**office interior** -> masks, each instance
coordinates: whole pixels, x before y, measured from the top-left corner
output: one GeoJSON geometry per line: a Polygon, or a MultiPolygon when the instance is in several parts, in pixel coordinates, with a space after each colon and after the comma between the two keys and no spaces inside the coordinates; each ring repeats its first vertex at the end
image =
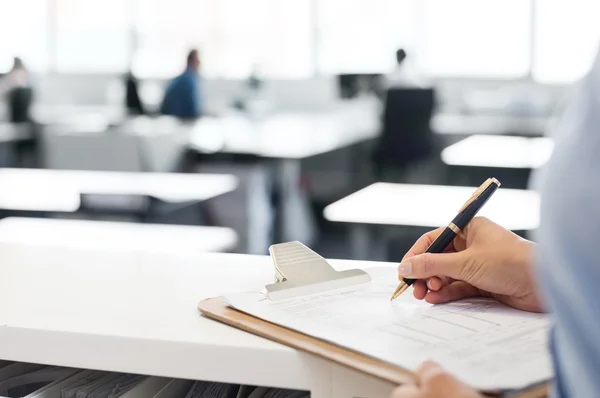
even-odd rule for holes
{"type": "MultiPolygon", "coordinates": [[[[17,56],[27,70],[27,83],[3,92],[0,115],[0,243],[50,247],[169,253],[184,257],[209,252],[267,255],[271,244],[298,240],[326,258],[399,262],[415,240],[425,232],[447,223],[471,191],[491,176],[500,180],[504,197],[491,207],[489,217],[528,238],[538,225],[539,200],[532,175],[546,163],[554,147],[553,130],[574,86],[590,67],[600,38],[600,26],[595,19],[600,7],[595,1],[497,0],[91,0],[5,0],[0,3],[0,84],[10,75],[17,56]],[[192,119],[163,114],[160,107],[171,80],[186,70],[186,57],[191,49],[197,49],[200,63],[195,82],[202,111],[192,119]],[[134,79],[142,110],[128,104],[129,86],[134,79]],[[398,65],[397,54],[401,48],[407,56],[398,65]]],[[[199,385],[175,380],[144,380],[144,384],[189,391],[199,385]]],[[[264,396],[305,396],[308,392],[286,390],[264,396]]],[[[223,396],[233,396],[233,387],[211,386],[223,396]]],[[[134,384],[143,382],[132,375],[119,377],[134,384]]]]}

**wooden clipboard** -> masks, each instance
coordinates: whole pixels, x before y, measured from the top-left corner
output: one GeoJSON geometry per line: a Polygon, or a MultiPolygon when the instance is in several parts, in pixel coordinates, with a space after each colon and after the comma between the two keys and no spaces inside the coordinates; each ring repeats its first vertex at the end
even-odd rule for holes
{"type": "MultiPolygon", "coordinates": [[[[205,316],[242,330],[279,343],[320,357],[329,360],[346,367],[398,385],[412,382],[414,377],[412,372],[403,369],[385,362],[327,342],[293,330],[274,324],[233,309],[227,305],[223,297],[202,300],[198,305],[199,311],[205,316]]],[[[548,383],[517,392],[508,396],[516,398],[542,398],[548,396],[549,388],[548,383]]],[[[485,395],[492,397],[498,395],[485,395]]]]}

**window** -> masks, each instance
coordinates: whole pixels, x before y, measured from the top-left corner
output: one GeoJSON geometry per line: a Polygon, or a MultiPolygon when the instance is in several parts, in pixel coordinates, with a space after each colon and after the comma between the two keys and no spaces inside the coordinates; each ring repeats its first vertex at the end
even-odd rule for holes
{"type": "Polygon", "coordinates": [[[217,61],[218,45],[215,32],[216,0],[168,0],[135,0],[134,5],[135,47],[134,51],[133,68],[134,73],[140,77],[163,78],[171,77],[183,71],[187,53],[193,48],[199,50],[203,71],[208,75],[216,75],[218,66],[217,61]]]}
{"type": "Polygon", "coordinates": [[[18,56],[22,58],[27,67],[34,71],[45,71],[48,67],[48,60],[47,31],[48,9],[46,0],[2,0],[0,4],[0,46],[0,73],[5,73],[12,67],[13,57],[18,56]]]}
{"type": "Polygon", "coordinates": [[[424,73],[429,75],[446,76],[492,78],[515,78],[527,75],[530,65],[531,5],[530,1],[520,0],[424,0],[422,36],[419,45],[419,63],[424,73]]]}
{"type": "Polygon", "coordinates": [[[325,73],[386,73],[393,69],[395,62],[395,52],[398,47],[413,47],[417,23],[415,16],[416,4],[418,0],[317,0],[318,51],[318,70],[325,73]]]}
{"type": "Polygon", "coordinates": [[[312,0],[269,0],[269,6],[261,31],[262,38],[259,42],[263,44],[259,49],[258,66],[265,75],[274,78],[307,78],[314,75],[314,53],[313,49],[314,37],[312,0]]]}
{"type": "Polygon", "coordinates": [[[132,40],[132,35],[130,21],[131,11],[130,2],[122,0],[56,0],[56,69],[61,72],[124,72],[129,65],[132,40]]]}
{"type": "Polygon", "coordinates": [[[597,50],[600,37],[600,24],[597,19],[600,14],[600,3],[596,0],[536,0],[533,76],[536,80],[546,83],[570,83],[582,77],[590,67],[597,50]]]}
{"type": "Polygon", "coordinates": [[[246,78],[256,68],[256,72],[273,78],[308,77],[313,74],[312,39],[312,13],[310,0],[219,0],[218,18],[219,68],[222,77],[231,78],[246,78]]]}

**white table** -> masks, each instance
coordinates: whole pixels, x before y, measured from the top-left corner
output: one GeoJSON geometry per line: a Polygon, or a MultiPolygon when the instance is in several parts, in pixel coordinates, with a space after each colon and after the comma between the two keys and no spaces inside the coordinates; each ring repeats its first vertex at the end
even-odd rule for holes
{"type": "Polygon", "coordinates": [[[30,123],[16,123],[0,122],[0,143],[12,143],[22,141],[30,140],[33,136],[32,132],[33,128],[30,123]]]}
{"type": "Polygon", "coordinates": [[[94,127],[99,128],[103,126],[105,128],[111,124],[119,123],[123,121],[126,115],[126,110],[121,106],[112,106],[102,105],[98,106],[90,105],[34,105],[32,109],[32,119],[37,123],[44,125],[51,125],[56,124],[66,126],[78,126],[83,128],[94,127]]]}
{"type": "MultiPolygon", "coordinates": [[[[90,251],[0,243],[0,359],[189,379],[249,384],[309,390],[314,398],[389,397],[394,386],[312,356],[207,319],[198,314],[196,307],[197,301],[231,292],[259,289],[273,280],[274,267],[269,257],[225,254],[197,254],[190,256],[136,252],[109,252],[105,250],[90,251]]],[[[334,261],[333,265],[339,269],[365,267],[382,264],[334,261]]]]}
{"type": "Polygon", "coordinates": [[[52,246],[72,248],[130,251],[163,252],[180,254],[193,252],[224,252],[233,248],[237,242],[237,235],[232,229],[219,227],[193,226],[172,225],[80,220],[25,218],[11,217],[0,220],[0,242],[5,243],[29,244],[37,246],[52,246]]]}
{"type": "Polygon", "coordinates": [[[204,118],[198,121],[191,132],[188,145],[201,152],[214,152],[251,155],[274,162],[276,177],[276,189],[280,192],[281,202],[279,209],[281,223],[276,230],[280,241],[299,240],[310,243],[313,236],[309,234],[298,234],[296,228],[297,222],[292,221],[295,214],[303,213],[295,219],[307,220],[313,216],[305,211],[309,206],[305,204],[299,205],[303,197],[299,187],[301,175],[301,160],[348,147],[374,139],[379,135],[379,124],[377,108],[374,104],[362,103],[322,113],[291,113],[270,115],[263,119],[251,119],[242,115],[233,115],[216,118],[204,118]]]}
{"type": "MultiPolygon", "coordinates": [[[[466,187],[381,183],[375,183],[326,207],[323,214],[327,220],[352,224],[353,241],[352,246],[356,258],[365,258],[370,246],[367,225],[408,226],[435,228],[448,224],[456,214],[465,201],[471,196],[476,187],[466,187]]],[[[500,188],[482,209],[479,214],[513,231],[527,231],[536,229],[539,225],[539,210],[540,204],[539,195],[533,191],[500,188]]]]}
{"type": "Polygon", "coordinates": [[[546,164],[552,153],[554,146],[553,140],[545,137],[532,138],[511,136],[505,136],[473,135],[446,148],[441,153],[442,161],[448,165],[503,168],[536,169],[546,164]]]}
{"type": "Polygon", "coordinates": [[[7,210],[65,211],[70,212],[78,209],[81,195],[130,195],[149,196],[169,203],[183,203],[193,201],[204,201],[232,191],[237,187],[238,181],[234,176],[213,174],[140,173],[35,169],[8,169],[0,169],[0,187],[3,187],[0,197],[0,208],[7,210]]]}
{"type": "Polygon", "coordinates": [[[526,136],[541,136],[556,122],[556,118],[540,116],[525,116],[461,114],[441,113],[434,116],[432,120],[432,129],[435,133],[440,134],[470,135],[475,134],[490,134],[494,135],[511,134],[516,134],[526,136]]]}
{"type": "Polygon", "coordinates": [[[219,137],[221,143],[219,152],[242,154],[250,154],[266,158],[287,159],[302,159],[339,149],[376,137],[379,133],[377,113],[369,108],[359,108],[355,110],[343,110],[319,114],[299,113],[278,114],[254,121],[244,116],[229,116],[218,118],[204,118],[197,122],[191,133],[189,144],[192,148],[215,150],[217,139],[214,137],[219,137]]]}

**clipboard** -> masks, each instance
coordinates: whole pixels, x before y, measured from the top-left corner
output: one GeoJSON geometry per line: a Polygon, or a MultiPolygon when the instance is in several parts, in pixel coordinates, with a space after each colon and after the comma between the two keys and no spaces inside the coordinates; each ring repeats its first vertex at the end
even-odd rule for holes
{"type": "MultiPolygon", "coordinates": [[[[204,316],[236,328],[307,353],[312,354],[351,369],[394,384],[402,384],[414,382],[414,373],[389,363],[276,324],[264,320],[242,312],[230,307],[224,297],[205,299],[198,304],[198,309],[204,316]]],[[[330,286],[329,282],[336,281],[338,285],[351,285],[361,273],[344,271],[340,272],[334,270],[325,259],[298,242],[290,242],[273,246],[269,249],[274,261],[276,270],[275,279],[280,283],[289,282],[288,287],[293,293],[300,295],[307,291],[313,291],[325,285],[330,286]],[[289,272],[288,268],[309,260],[292,253],[289,258],[295,261],[282,261],[278,254],[297,250],[309,251],[314,262],[310,266],[328,266],[320,274],[325,280],[313,277],[308,277],[302,281],[291,281],[289,276],[295,274],[289,272]]],[[[506,395],[484,395],[490,397],[507,396],[518,398],[540,398],[547,397],[549,393],[549,383],[544,383],[506,395]]],[[[267,292],[280,292],[280,288],[273,290],[273,285],[267,285],[267,292]]],[[[275,299],[279,298],[277,293],[275,299]]]]}

